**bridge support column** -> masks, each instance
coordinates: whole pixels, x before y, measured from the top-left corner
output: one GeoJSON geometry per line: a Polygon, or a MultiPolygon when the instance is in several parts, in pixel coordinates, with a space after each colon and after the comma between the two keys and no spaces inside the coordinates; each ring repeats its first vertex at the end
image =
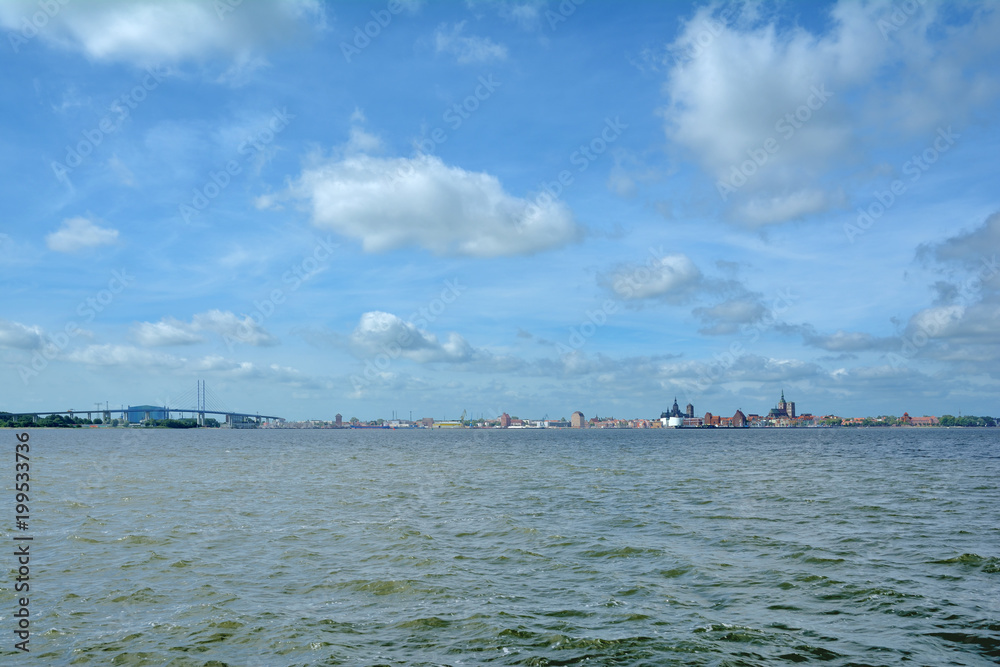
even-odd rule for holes
{"type": "Polygon", "coordinates": [[[111,415],[110,411],[104,411],[102,417],[103,424],[108,425],[110,425],[111,421],[111,415]]]}

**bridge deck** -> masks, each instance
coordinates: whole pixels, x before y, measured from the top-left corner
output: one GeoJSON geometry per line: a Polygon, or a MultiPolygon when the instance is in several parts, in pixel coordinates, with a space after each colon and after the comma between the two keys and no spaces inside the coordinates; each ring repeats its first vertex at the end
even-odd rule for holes
{"type": "Polygon", "coordinates": [[[75,416],[96,414],[101,415],[106,414],[118,414],[124,416],[129,413],[144,413],[148,412],[206,414],[231,416],[236,417],[251,417],[268,421],[275,420],[284,421],[282,417],[249,413],[203,410],[188,408],[176,408],[163,406],[152,409],[139,410],[135,409],[115,409],[71,410],[16,412],[0,412],[0,418],[29,416],[34,417],[57,415],[75,416]]]}

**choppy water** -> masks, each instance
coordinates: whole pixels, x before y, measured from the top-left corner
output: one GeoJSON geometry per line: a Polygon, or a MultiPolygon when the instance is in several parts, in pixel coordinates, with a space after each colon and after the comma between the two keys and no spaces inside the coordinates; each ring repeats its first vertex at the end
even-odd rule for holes
{"type": "MultiPolygon", "coordinates": [[[[204,665],[757,665],[823,661],[840,665],[988,665],[1000,660],[1000,430],[870,430],[664,431],[152,431],[32,431],[32,655],[13,652],[11,574],[0,597],[0,663],[27,659],[37,664],[204,665]]],[[[0,441],[13,455],[14,432],[5,430],[0,441]]],[[[13,464],[0,471],[8,491],[13,483],[13,464]]]]}

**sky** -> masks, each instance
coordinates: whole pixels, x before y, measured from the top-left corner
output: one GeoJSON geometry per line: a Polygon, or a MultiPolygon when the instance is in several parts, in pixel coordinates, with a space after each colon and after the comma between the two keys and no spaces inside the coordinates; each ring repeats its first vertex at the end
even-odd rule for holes
{"type": "Polygon", "coordinates": [[[676,399],[701,414],[766,413],[783,394],[801,413],[850,415],[1000,414],[1000,193],[996,155],[1000,155],[1000,7],[988,2],[685,3],[529,0],[321,2],[7,0],[0,5],[0,197],[0,269],[6,289],[0,313],[1,409],[12,412],[145,404],[185,407],[199,379],[227,409],[301,419],[486,416],[558,417],[656,417],[676,399]]]}

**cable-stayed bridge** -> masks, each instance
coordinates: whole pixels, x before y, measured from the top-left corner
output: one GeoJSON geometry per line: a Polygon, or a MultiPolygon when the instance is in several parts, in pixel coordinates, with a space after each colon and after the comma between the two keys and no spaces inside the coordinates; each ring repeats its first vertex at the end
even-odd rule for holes
{"type": "Polygon", "coordinates": [[[112,409],[107,404],[102,408],[97,402],[94,409],[74,410],[76,409],[4,413],[0,413],[0,418],[6,419],[28,417],[37,422],[39,418],[55,415],[67,415],[71,417],[85,417],[92,421],[95,415],[108,425],[114,417],[130,424],[141,424],[155,420],[187,417],[196,419],[199,426],[205,426],[208,415],[217,415],[225,417],[222,426],[232,428],[255,428],[266,422],[285,421],[281,417],[256,413],[247,413],[230,409],[215,393],[208,389],[203,380],[198,382],[195,390],[188,389],[175,398],[162,399],[160,405],[149,405],[123,406],[118,409],[112,409]]]}

